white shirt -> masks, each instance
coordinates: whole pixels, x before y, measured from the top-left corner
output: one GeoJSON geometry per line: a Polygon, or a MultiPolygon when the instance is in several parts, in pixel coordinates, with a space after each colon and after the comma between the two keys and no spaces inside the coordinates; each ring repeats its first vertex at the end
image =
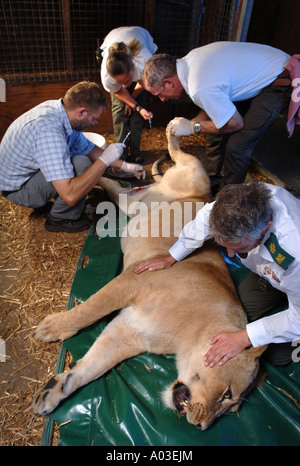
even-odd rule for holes
{"type": "Polygon", "coordinates": [[[141,27],[135,26],[129,27],[120,27],[112,30],[105,38],[101,46],[103,59],[101,65],[101,79],[104,89],[109,92],[117,92],[121,89],[121,85],[116,82],[112,77],[107,74],[106,63],[110,46],[114,43],[119,42],[123,42],[127,45],[135,38],[139,40],[141,44],[141,47],[138,53],[133,59],[133,81],[135,82],[141,80],[142,78],[144,67],[146,63],[158,49],[157,45],[153,41],[153,39],[147,30],[141,27]]]}
{"type": "Polygon", "coordinates": [[[236,108],[233,102],[245,100],[254,97],[264,88],[273,82],[282,71],[290,58],[288,54],[269,46],[259,44],[240,42],[221,42],[213,43],[194,49],[184,57],[177,60],[177,74],[182,85],[195,104],[205,111],[218,129],[228,122],[235,112],[236,108]]]}
{"type": "MultiPolygon", "coordinates": [[[[266,185],[272,193],[271,203],[273,210],[273,218],[272,225],[259,246],[249,252],[246,258],[240,261],[252,271],[268,280],[272,286],[287,294],[288,301],[288,309],[250,323],[246,327],[249,338],[253,346],[257,347],[265,344],[287,342],[299,339],[300,335],[300,200],[282,188],[270,185],[266,185]]],[[[215,202],[204,206],[198,213],[195,219],[184,227],[178,240],[168,252],[178,261],[190,254],[193,250],[202,245],[204,241],[212,237],[209,230],[209,216],[215,202]]]]}

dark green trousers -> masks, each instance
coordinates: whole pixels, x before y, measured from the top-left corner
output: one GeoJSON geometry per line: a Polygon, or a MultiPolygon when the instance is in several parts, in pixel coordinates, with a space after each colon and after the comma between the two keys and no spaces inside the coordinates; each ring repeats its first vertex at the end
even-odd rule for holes
{"type": "MultiPolygon", "coordinates": [[[[270,283],[253,272],[250,272],[237,289],[239,297],[247,315],[249,323],[255,321],[267,315],[287,309],[288,305],[288,300],[286,294],[272,287],[270,283]]],[[[277,344],[270,344],[262,357],[272,364],[278,366],[287,365],[291,360],[291,353],[295,348],[289,343],[281,343],[277,344]]]]}
{"type": "MultiPolygon", "coordinates": [[[[125,108],[126,104],[111,93],[112,109],[112,113],[115,141],[118,142],[123,142],[128,130],[132,130],[130,136],[126,143],[127,149],[124,155],[126,156],[126,152],[128,153],[128,148],[130,148],[130,153],[133,158],[138,156],[140,151],[140,145],[144,123],[144,119],[138,112],[132,111],[132,113],[129,117],[125,113],[125,108]]],[[[146,92],[144,89],[136,100],[144,109],[146,106],[146,92]]],[[[136,83],[132,83],[132,85],[127,89],[131,95],[136,83]]]]}

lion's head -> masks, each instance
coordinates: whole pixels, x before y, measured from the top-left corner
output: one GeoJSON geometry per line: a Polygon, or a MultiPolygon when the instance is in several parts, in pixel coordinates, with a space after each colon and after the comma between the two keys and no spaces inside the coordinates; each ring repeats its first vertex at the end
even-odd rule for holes
{"type": "Polygon", "coordinates": [[[163,394],[163,401],[167,407],[185,414],[187,421],[202,430],[206,430],[219,417],[225,413],[237,411],[241,403],[245,397],[255,385],[259,367],[259,357],[267,347],[260,347],[245,350],[239,355],[232,359],[222,366],[217,365],[212,368],[205,366],[201,357],[197,358],[197,365],[195,355],[190,359],[190,363],[187,370],[183,373],[179,375],[179,379],[169,386],[163,394]]]}

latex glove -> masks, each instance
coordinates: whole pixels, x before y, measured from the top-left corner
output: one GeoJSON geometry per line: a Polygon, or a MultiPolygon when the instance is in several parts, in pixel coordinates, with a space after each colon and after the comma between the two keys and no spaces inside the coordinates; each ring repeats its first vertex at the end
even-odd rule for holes
{"type": "Polygon", "coordinates": [[[120,158],[126,146],[122,143],[112,143],[105,149],[103,153],[99,158],[101,160],[108,166],[120,158]]]}
{"type": "Polygon", "coordinates": [[[124,162],[121,168],[121,170],[125,172],[126,173],[131,173],[138,179],[143,179],[144,181],[146,174],[146,172],[143,166],[135,163],[130,163],[124,162]]]}
{"type": "Polygon", "coordinates": [[[169,130],[170,134],[170,135],[179,136],[187,136],[193,134],[193,123],[189,120],[185,118],[181,117],[176,117],[168,123],[167,129],[167,133],[169,130]]]}

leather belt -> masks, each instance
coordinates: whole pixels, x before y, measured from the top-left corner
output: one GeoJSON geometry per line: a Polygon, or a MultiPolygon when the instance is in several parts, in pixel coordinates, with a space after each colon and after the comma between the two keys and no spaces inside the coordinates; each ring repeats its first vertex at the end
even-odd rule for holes
{"type": "Polygon", "coordinates": [[[269,85],[272,86],[287,86],[291,85],[291,78],[288,70],[286,69],[284,69],[282,73],[269,85]]]}

